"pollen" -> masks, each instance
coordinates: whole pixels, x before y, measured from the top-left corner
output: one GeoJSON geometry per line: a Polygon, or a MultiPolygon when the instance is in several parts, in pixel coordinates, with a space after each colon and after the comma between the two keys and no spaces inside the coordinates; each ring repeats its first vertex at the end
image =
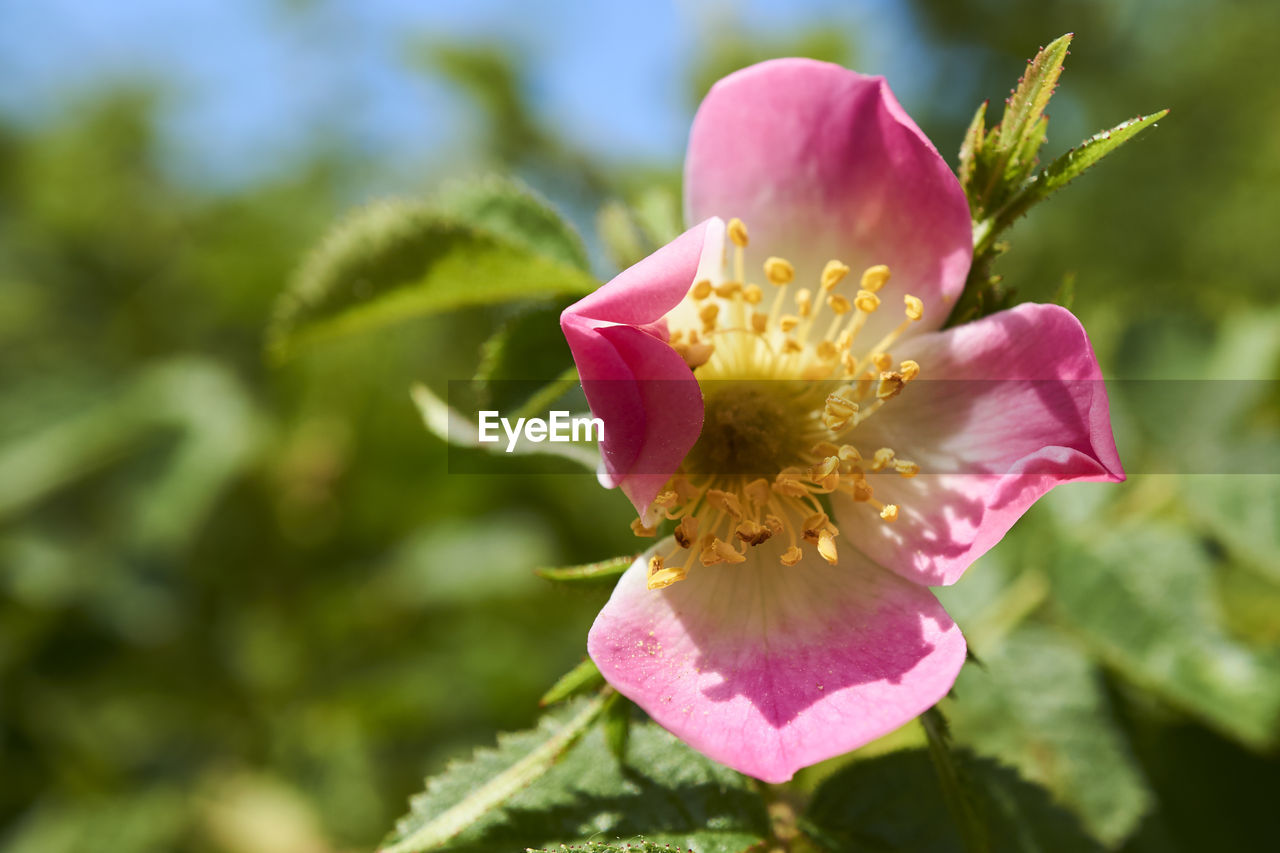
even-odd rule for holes
{"type": "Polygon", "coordinates": [[[728,235],[735,246],[742,248],[746,248],[749,242],[748,232],[745,224],[741,219],[734,217],[729,222],[727,226],[728,235]]]}

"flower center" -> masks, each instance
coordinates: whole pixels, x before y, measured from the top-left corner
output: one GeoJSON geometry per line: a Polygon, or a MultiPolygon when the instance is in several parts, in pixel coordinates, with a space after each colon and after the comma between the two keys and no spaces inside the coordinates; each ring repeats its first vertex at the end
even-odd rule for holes
{"type": "Polygon", "coordinates": [[[806,449],[803,437],[807,429],[806,412],[786,396],[784,382],[718,380],[701,382],[704,400],[704,421],[699,437],[680,469],[690,475],[713,476],[745,475],[772,476],[785,467],[802,461],[806,449]]]}
{"type": "MultiPolygon", "coordinates": [[[[731,272],[727,262],[716,279],[699,280],[671,317],[671,346],[686,360],[704,390],[704,423],[700,438],[651,508],[675,523],[673,549],[650,559],[648,585],[654,590],[684,579],[695,564],[744,563],[747,551],[775,537],[786,537],[788,545],[778,559],[787,567],[800,561],[805,543],[831,564],[837,563],[837,529],[828,516],[824,496],[842,493],[890,522],[897,520],[900,507],[877,500],[867,472],[915,476],[920,466],[898,458],[893,448],[883,447],[865,456],[852,442],[855,429],[900,393],[921,371],[916,361],[895,363],[889,349],[910,324],[922,318],[924,306],[918,297],[904,295],[905,318],[895,329],[867,348],[858,338],[869,317],[881,307],[880,293],[891,277],[887,265],[865,269],[853,299],[835,290],[851,269],[837,259],[826,263],[815,288],[792,288],[795,268],[783,258],[769,257],[763,264],[764,277],[774,292],[767,309],[764,288],[745,280],[744,253],[749,237],[741,220],[733,219],[727,229],[734,246],[731,272]]],[[[654,536],[658,530],[636,521],[632,528],[639,536],[654,536]]]]}

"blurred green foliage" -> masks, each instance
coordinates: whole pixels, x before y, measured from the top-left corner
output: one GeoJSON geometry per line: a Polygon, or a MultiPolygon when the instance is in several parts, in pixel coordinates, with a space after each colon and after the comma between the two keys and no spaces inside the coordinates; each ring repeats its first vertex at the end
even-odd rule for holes
{"type": "MultiPolygon", "coordinates": [[[[371,848],[429,774],[499,730],[529,726],[545,688],[580,660],[586,630],[608,587],[561,588],[534,577],[534,567],[583,563],[634,550],[626,501],[534,457],[474,462],[483,475],[448,476],[444,444],[424,430],[407,389],[476,374],[493,331],[553,315],[547,303],[467,308],[336,341],[275,367],[263,355],[274,304],[304,253],[362,190],[371,166],[358,152],[327,149],[264,183],[231,193],[195,192],[164,171],[152,127],[154,99],[140,92],[94,92],[42,127],[0,126],[0,767],[0,845],[11,851],[318,851],[371,848]]],[[[1280,709],[1280,578],[1276,570],[1279,477],[1135,475],[1123,487],[1080,486],[1055,493],[943,597],[984,665],[968,667],[947,704],[964,768],[986,781],[995,831],[1074,849],[1252,849],[1273,836],[1280,709]]],[[[1014,227],[995,270],[1026,299],[1050,300],[1068,276],[1107,376],[1275,380],[1280,372],[1280,325],[1273,232],[1280,221],[1280,90],[1262,83],[1280,72],[1272,43],[1280,17],[1270,4],[1126,2],[961,3],[913,0],[912,17],[931,53],[938,83],[907,107],[952,162],[974,104],[1007,91],[1034,46],[1070,29],[1078,33],[1048,128],[1050,158],[1096,129],[1168,105],[1172,117],[1014,227]]],[[[677,225],[679,168],[597,163],[541,121],[519,58],[494,47],[417,42],[412,55],[470,95],[484,119],[491,166],[519,174],[579,222],[599,273],[667,239],[677,225]]],[[[917,734],[899,734],[855,761],[809,771],[814,833],[855,843],[956,850],[939,792],[927,795],[926,764],[917,734]]],[[[1170,418],[1120,394],[1113,405],[1122,456],[1131,471],[1155,470],[1180,454],[1239,453],[1261,471],[1280,471],[1280,393],[1263,390],[1188,401],[1170,418]]],[[[799,52],[856,64],[858,37],[818,22],[791,37],[718,27],[689,71],[689,105],[718,77],[747,61],[799,52]]]]}

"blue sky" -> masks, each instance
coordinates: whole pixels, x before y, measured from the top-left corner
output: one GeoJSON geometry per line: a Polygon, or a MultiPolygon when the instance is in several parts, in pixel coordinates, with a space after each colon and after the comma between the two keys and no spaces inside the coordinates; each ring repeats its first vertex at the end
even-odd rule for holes
{"type": "Polygon", "coordinates": [[[532,60],[534,93],[543,117],[569,129],[577,144],[606,156],[676,162],[682,154],[690,114],[681,83],[703,33],[732,15],[749,30],[772,34],[797,29],[817,19],[848,29],[859,47],[865,70],[887,74],[908,106],[914,57],[900,49],[911,42],[908,22],[895,4],[878,0],[854,4],[823,0],[776,2],[592,2],[588,0],[473,0],[463,3],[422,0],[319,0],[292,4],[259,0],[0,0],[0,111],[31,121],[47,118],[104,85],[138,79],[162,79],[169,94],[160,118],[167,153],[176,170],[196,182],[237,183],[277,169],[322,134],[339,133],[393,167],[443,160],[439,154],[466,146],[468,112],[456,92],[407,68],[402,45],[412,35],[506,43],[532,60]]]}

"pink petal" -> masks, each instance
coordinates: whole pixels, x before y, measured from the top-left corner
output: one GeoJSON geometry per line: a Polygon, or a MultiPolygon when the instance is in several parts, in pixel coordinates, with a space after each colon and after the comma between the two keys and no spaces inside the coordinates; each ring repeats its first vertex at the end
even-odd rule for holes
{"type": "MultiPolygon", "coordinates": [[[[749,257],[753,270],[767,255],[783,255],[795,264],[798,280],[809,286],[828,259],[837,258],[854,268],[848,284],[856,288],[858,272],[873,264],[889,264],[893,277],[888,293],[898,305],[904,292],[924,299],[926,315],[913,332],[940,327],[961,290],[971,261],[972,237],[968,206],[958,180],[926,136],[905,113],[882,78],[865,76],[831,64],[805,59],[781,59],[756,64],[718,81],[704,100],[694,121],[685,168],[685,203],[688,222],[711,216],[743,218],[751,234],[749,257]]],[[[874,314],[866,333],[874,339],[902,319],[899,310],[874,314]]]]}
{"type": "Polygon", "coordinates": [[[631,267],[563,312],[560,323],[572,352],[591,411],[604,422],[601,454],[608,480],[623,491],[642,515],[701,433],[703,413],[702,396],[691,370],[667,343],[663,317],[688,293],[701,266],[719,265],[723,242],[724,223],[712,219],[690,229],[671,243],[631,267]]]}
{"type": "Polygon", "coordinates": [[[1119,481],[1125,478],[1111,431],[1108,401],[1101,374],[1084,329],[1072,314],[1058,306],[1025,304],[970,324],[917,338],[893,350],[895,358],[917,360],[923,369],[920,377],[857,430],[852,437],[864,454],[884,445],[920,465],[923,473],[909,480],[890,474],[869,477],[877,499],[899,505],[899,519],[890,525],[869,508],[843,499],[832,504],[842,533],[870,558],[916,582],[933,585],[954,583],[973,561],[999,541],[1031,504],[1057,484],[1072,481],[1119,481]]]}
{"type": "MultiPolygon", "coordinates": [[[[587,650],[608,681],[671,732],[711,758],[767,782],[786,782],[796,770],[858,747],[898,727],[933,705],[949,690],[966,656],[963,636],[929,590],[906,581],[850,553],[834,567],[814,555],[791,568],[778,565],[777,556],[783,545],[770,542],[752,550],[747,563],[693,568],[687,579],[661,590],[646,590],[646,553],[624,575],[590,631],[587,650]]],[[[670,549],[669,539],[654,550],[670,549]]]]}

